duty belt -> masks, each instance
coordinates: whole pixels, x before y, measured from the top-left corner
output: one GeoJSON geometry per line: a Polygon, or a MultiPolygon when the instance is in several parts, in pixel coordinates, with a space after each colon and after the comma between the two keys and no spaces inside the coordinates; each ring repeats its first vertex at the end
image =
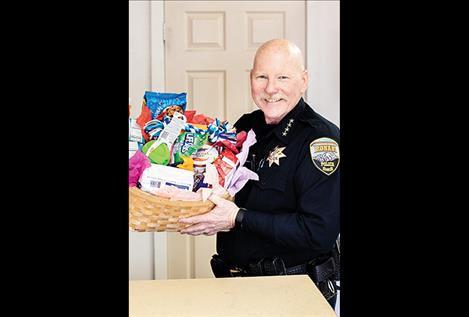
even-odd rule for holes
{"type": "Polygon", "coordinates": [[[307,274],[308,272],[307,264],[306,263],[291,267],[287,268],[282,260],[278,258],[272,260],[262,259],[255,263],[249,263],[249,267],[244,271],[249,275],[257,276],[262,275],[286,275],[303,274],[307,274]]]}
{"type": "Polygon", "coordinates": [[[291,267],[286,267],[282,259],[276,258],[272,260],[264,259],[259,260],[258,262],[250,263],[246,269],[242,269],[234,267],[229,268],[231,276],[251,276],[274,275],[285,275],[306,274],[310,275],[313,280],[318,283],[330,279],[334,279],[335,274],[338,269],[333,257],[329,257],[328,259],[316,265],[317,260],[291,267]]]}

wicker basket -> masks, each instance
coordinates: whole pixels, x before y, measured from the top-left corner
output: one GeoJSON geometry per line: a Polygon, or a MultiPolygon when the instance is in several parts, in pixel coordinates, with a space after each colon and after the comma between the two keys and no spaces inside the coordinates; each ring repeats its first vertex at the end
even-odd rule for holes
{"type": "MultiPolygon", "coordinates": [[[[189,225],[187,225],[176,222],[181,218],[203,214],[208,212],[214,208],[215,204],[209,200],[204,201],[172,201],[166,198],[159,197],[145,192],[135,187],[129,187],[129,230],[143,232],[166,231],[178,231],[189,225]]],[[[234,198],[227,194],[223,198],[233,200],[234,198]]]]}

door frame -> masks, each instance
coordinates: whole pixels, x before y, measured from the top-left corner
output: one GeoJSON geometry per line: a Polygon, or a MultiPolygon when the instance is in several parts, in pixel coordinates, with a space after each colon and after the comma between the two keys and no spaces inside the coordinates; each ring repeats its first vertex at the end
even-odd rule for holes
{"type": "MultiPolygon", "coordinates": [[[[165,91],[165,69],[164,46],[164,1],[150,1],[150,36],[149,38],[151,51],[150,56],[150,64],[151,74],[150,83],[151,91],[165,91]],[[159,52],[159,54],[155,54],[154,52],[159,52]]],[[[155,232],[153,237],[154,241],[154,279],[168,279],[167,232],[155,232]]]]}

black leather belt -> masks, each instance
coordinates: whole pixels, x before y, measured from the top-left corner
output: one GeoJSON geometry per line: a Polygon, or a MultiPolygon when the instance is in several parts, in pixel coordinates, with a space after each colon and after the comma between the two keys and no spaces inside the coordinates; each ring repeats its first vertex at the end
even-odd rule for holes
{"type": "Polygon", "coordinates": [[[257,275],[286,275],[303,274],[307,274],[308,272],[306,263],[291,267],[285,267],[283,263],[279,261],[277,262],[274,260],[273,262],[267,261],[262,261],[255,263],[250,263],[248,268],[243,271],[249,275],[259,276],[257,275]]]}
{"type": "Polygon", "coordinates": [[[230,274],[233,276],[251,276],[274,275],[284,275],[307,274],[316,282],[322,282],[328,279],[334,279],[334,274],[338,269],[333,257],[330,257],[326,260],[322,261],[317,264],[316,261],[312,261],[291,267],[285,267],[283,260],[278,258],[272,260],[262,259],[258,262],[250,263],[248,267],[244,269],[236,268],[230,268],[230,274]]]}

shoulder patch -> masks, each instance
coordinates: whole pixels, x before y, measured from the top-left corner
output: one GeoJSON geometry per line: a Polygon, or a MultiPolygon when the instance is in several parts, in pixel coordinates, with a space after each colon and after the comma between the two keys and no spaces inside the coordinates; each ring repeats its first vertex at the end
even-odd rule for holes
{"type": "Polygon", "coordinates": [[[322,172],[328,176],[335,172],[339,164],[340,158],[339,146],[337,142],[330,138],[323,137],[315,140],[310,143],[310,152],[313,164],[317,168],[322,172]]]}

